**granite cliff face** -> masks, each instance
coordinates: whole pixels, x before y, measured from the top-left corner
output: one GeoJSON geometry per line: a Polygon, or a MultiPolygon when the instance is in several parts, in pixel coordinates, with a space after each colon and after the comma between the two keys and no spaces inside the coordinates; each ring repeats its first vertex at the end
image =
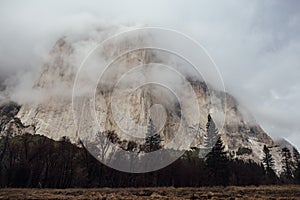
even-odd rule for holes
{"type": "Polygon", "coordinates": [[[21,106],[14,102],[10,102],[2,101],[4,102],[0,102],[0,136],[13,136],[20,135],[26,133],[34,133],[35,131],[35,127],[30,125],[26,126],[22,123],[20,119],[16,117],[16,116],[19,111],[21,106]]]}
{"type": "MultiPolygon", "coordinates": [[[[77,141],[78,137],[83,137],[81,133],[86,132],[85,137],[94,137],[96,131],[115,130],[120,137],[128,140],[132,139],[132,135],[126,135],[125,131],[138,134],[145,132],[148,117],[159,115],[155,124],[164,140],[165,145],[170,142],[169,147],[175,146],[180,141],[171,141],[174,137],[173,133],[178,130],[181,118],[187,128],[187,132],[191,132],[197,136],[191,145],[196,146],[201,146],[202,139],[209,112],[215,118],[223,140],[228,150],[236,153],[241,146],[252,150],[252,154],[240,154],[236,156],[246,159],[250,158],[258,162],[261,162],[263,145],[273,146],[272,151],[278,155],[279,148],[274,146],[273,141],[255,121],[245,109],[241,108],[236,99],[229,94],[214,89],[203,81],[188,77],[187,78],[198,100],[200,119],[195,120],[191,114],[180,112],[181,108],[179,102],[173,101],[174,97],[163,89],[157,89],[153,86],[140,88],[130,95],[126,95],[126,88],[123,96],[119,95],[114,103],[118,110],[117,114],[113,114],[113,109],[109,109],[112,104],[111,98],[113,89],[108,80],[104,80],[102,85],[96,88],[95,105],[89,96],[84,93],[84,88],[90,84],[89,79],[79,81],[83,86],[82,92],[75,95],[73,101],[73,106],[80,110],[73,111],[72,107],[72,90],[79,65],[76,61],[78,55],[95,46],[97,42],[101,41],[98,37],[72,40],[65,37],[58,40],[50,54],[50,59],[44,66],[34,86],[34,90],[38,90],[43,97],[39,102],[33,103],[29,102],[21,105],[20,109],[14,111],[23,126],[35,127],[31,129],[35,134],[41,134],[57,140],[66,135],[73,141],[77,141]],[[102,116],[96,121],[92,121],[91,110],[95,110],[96,116],[102,116]],[[218,113],[225,113],[225,123],[218,119],[218,113]],[[96,123],[100,126],[98,128],[92,125],[96,123]],[[88,47],[83,51],[81,46],[88,47]],[[161,104],[164,108],[160,106],[152,106],[161,104]],[[74,116],[75,111],[79,115],[74,116]]],[[[147,64],[158,58],[149,50],[140,50],[127,55],[116,64],[119,68],[115,73],[117,78],[128,65],[147,64]]],[[[98,56],[104,61],[118,52],[122,52],[126,46],[139,42],[147,42],[140,35],[136,40],[132,41],[125,40],[121,42],[122,46],[107,45],[103,54],[98,56]]],[[[276,156],[276,167],[280,171],[280,158],[276,156]]],[[[185,134],[176,139],[185,141],[185,134]]],[[[144,135],[135,135],[140,139],[144,135]]],[[[182,97],[188,99],[188,95],[182,97]]],[[[183,143],[183,147],[188,146],[183,143]]],[[[110,79],[115,76],[109,76],[110,79]]]]}

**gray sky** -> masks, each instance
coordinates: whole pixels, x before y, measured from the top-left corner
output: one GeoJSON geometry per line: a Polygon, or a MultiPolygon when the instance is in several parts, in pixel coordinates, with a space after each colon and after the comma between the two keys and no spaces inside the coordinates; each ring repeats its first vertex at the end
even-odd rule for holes
{"type": "Polygon", "coordinates": [[[300,1],[294,0],[263,0],[249,1],[243,0],[229,1],[219,1],[209,0],[205,1],[191,0],[182,1],[170,0],[161,1],[147,0],[120,0],[102,1],[96,0],[87,2],[74,0],[64,1],[19,1],[0,1],[0,78],[8,78],[17,73],[25,75],[18,81],[22,82],[34,77],[55,41],[61,36],[70,32],[83,31],[88,25],[103,24],[125,24],[134,25],[138,24],[171,28],[175,29],[193,37],[206,48],[220,69],[224,79],[227,90],[235,96],[242,104],[248,108],[266,131],[273,137],[279,136],[284,137],[300,148],[300,27],[300,1]]]}

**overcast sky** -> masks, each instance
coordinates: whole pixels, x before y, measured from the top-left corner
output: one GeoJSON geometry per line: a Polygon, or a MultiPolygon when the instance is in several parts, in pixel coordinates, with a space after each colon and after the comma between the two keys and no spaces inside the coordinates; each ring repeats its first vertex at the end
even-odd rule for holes
{"type": "Polygon", "coordinates": [[[245,1],[241,0],[231,1],[214,1],[210,0],[204,1],[193,0],[178,1],[174,0],[156,1],[152,0],[146,1],[139,0],[81,1],[52,1],[17,1],[12,0],[0,2],[0,78],[7,78],[17,73],[22,74],[35,71],[41,67],[43,60],[57,39],[68,32],[75,32],[90,24],[118,24],[158,26],[175,29],[193,37],[206,48],[220,69],[225,82],[226,89],[250,110],[262,127],[273,137],[284,137],[300,148],[300,30],[300,1],[294,0],[267,0],[245,1]]]}

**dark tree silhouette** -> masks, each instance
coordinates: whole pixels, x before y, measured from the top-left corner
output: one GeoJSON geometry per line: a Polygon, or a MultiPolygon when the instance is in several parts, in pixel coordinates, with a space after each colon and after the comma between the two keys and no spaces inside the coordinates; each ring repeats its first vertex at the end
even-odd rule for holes
{"type": "Polygon", "coordinates": [[[224,150],[224,146],[220,136],[215,145],[212,149],[211,152],[208,153],[206,157],[206,167],[208,171],[208,174],[210,178],[211,185],[227,185],[228,183],[229,172],[228,169],[228,161],[227,154],[224,150]]]}
{"type": "Polygon", "coordinates": [[[145,141],[145,152],[152,152],[157,150],[161,148],[161,141],[162,141],[161,137],[159,133],[158,134],[151,118],[150,119],[147,127],[147,131],[145,141]]]}
{"type": "Polygon", "coordinates": [[[269,148],[265,145],[264,145],[263,149],[264,155],[263,159],[263,163],[265,167],[266,171],[267,174],[271,172],[273,173],[274,171],[274,160],[270,152],[269,148]]]}
{"type": "Polygon", "coordinates": [[[204,138],[204,147],[209,150],[211,150],[214,146],[216,143],[218,139],[218,130],[213,119],[212,118],[210,114],[208,116],[208,120],[206,126],[206,134],[204,138]]]}
{"type": "Polygon", "coordinates": [[[292,157],[290,151],[287,147],[284,147],[282,150],[282,155],[283,161],[282,159],[283,168],[283,172],[282,174],[287,181],[291,180],[293,178],[292,165],[293,165],[292,161],[292,157]]]}
{"type": "Polygon", "coordinates": [[[229,160],[227,156],[227,152],[224,151],[224,146],[220,135],[219,134],[218,130],[214,121],[210,114],[209,114],[207,118],[206,131],[207,129],[206,134],[204,142],[205,152],[203,152],[207,154],[205,157],[206,169],[208,173],[209,179],[209,185],[227,185],[228,183],[229,172],[228,169],[228,164],[229,160]]]}
{"type": "Polygon", "coordinates": [[[274,170],[274,160],[270,152],[269,148],[265,145],[264,144],[263,151],[264,152],[263,163],[265,168],[266,182],[268,184],[272,184],[276,182],[276,178],[277,178],[276,174],[274,170]]]}

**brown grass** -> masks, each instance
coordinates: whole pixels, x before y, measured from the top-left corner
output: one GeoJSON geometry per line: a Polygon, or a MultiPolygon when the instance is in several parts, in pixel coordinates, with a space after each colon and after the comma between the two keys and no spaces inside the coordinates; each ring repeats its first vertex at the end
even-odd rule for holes
{"type": "Polygon", "coordinates": [[[286,186],[261,186],[257,187],[253,186],[243,187],[237,187],[233,186],[229,187],[219,187],[185,188],[174,188],[170,187],[154,188],[124,188],[116,189],[108,188],[86,189],[16,189],[10,188],[0,189],[0,199],[73,199],[108,199],[106,200],[115,199],[175,199],[173,200],[180,199],[300,199],[300,186],[292,185],[286,186]]]}

